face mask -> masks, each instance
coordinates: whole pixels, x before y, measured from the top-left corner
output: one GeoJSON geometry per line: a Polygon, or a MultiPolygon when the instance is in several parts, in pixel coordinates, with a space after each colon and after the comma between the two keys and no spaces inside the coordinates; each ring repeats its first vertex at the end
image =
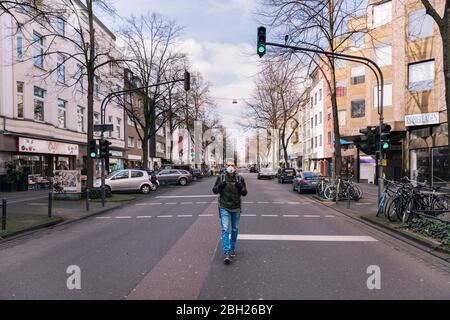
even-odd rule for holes
{"type": "Polygon", "coordinates": [[[231,166],[228,166],[227,169],[226,169],[229,174],[230,172],[230,174],[235,172],[235,168],[231,166]]]}

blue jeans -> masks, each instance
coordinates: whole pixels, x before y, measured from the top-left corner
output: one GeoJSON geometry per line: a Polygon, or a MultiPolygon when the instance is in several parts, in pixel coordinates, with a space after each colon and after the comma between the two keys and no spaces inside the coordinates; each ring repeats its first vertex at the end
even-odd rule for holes
{"type": "Polygon", "coordinates": [[[219,212],[222,231],[222,243],[224,254],[229,254],[231,250],[235,250],[237,240],[238,232],[238,226],[240,218],[240,212],[231,212],[224,208],[219,208],[219,212]],[[231,239],[230,237],[231,234],[231,239]]]}

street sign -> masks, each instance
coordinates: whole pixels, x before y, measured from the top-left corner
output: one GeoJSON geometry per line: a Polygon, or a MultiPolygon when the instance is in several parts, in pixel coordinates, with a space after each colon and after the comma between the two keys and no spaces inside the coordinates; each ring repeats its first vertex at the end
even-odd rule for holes
{"type": "Polygon", "coordinates": [[[382,166],[385,167],[387,166],[387,159],[382,159],[381,162],[382,162],[382,166]]]}
{"type": "Polygon", "coordinates": [[[113,125],[114,124],[94,124],[94,131],[98,132],[102,131],[105,132],[112,131],[114,130],[113,125]]]}

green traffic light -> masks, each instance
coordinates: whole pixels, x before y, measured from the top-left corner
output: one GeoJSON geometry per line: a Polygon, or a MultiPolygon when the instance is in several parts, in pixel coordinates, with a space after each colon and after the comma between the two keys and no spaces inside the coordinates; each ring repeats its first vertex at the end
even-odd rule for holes
{"type": "Polygon", "coordinates": [[[258,52],[260,53],[264,53],[265,51],[265,46],[264,45],[260,45],[258,48],[258,52]]]}
{"type": "Polygon", "coordinates": [[[389,149],[390,145],[388,142],[384,142],[382,146],[384,150],[385,150],[389,149]]]}
{"type": "Polygon", "coordinates": [[[90,157],[94,159],[95,157],[96,159],[96,155],[97,156],[95,152],[91,152],[90,155],[90,157]]]}

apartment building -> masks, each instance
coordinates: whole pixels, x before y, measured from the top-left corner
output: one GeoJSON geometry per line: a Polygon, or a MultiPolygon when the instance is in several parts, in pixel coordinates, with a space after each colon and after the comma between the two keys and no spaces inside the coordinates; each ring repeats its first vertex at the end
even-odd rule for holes
{"type": "MultiPolygon", "coordinates": [[[[81,65],[74,59],[68,58],[79,52],[78,46],[65,38],[81,40],[79,29],[73,27],[76,21],[80,21],[84,26],[87,22],[84,5],[81,1],[75,0],[70,3],[74,11],[68,10],[55,20],[52,27],[60,36],[46,37],[48,30],[35,22],[20,24],[9,15],[0,16],[0,104],[0,160],[2,164],[12,161],[26,172],[33,175],[52,176],[55,169],[76,169],[86,173],[87,149],[87,81],[81,65]],[[47,50],[56,54],[43,55],[47,50]],[[79,20],[75,19],[74,14],[78,14],[79,20]]],[[[114,131],[109,134],[114,154],[110,161],[118,168],[123,167],[124,136],[123,131],[123,110],[112,100],[106,111],[106,120],[114,125],[114,131]]],[[[118,65],[109,64],[98,70],[94,85],[94,123],[100,123],[100,106],[103,96],[121,81],[113,76],[121,71],[118,65]]],[[[94,21],[96,32],[96,50],[108,50],[109,56],[118,57],[120,52],[115,48],[116,36],[96,17],[94,21]]],[[[64,5],[64,0],[52,0],[48,2],[64,5]]],[[[25,18],[19,11],[15,16],[20,21],[25,18]]],[[[4,171],[4,165],[0,170],[4,171]]]]}
{"type": "MultiPolygon", "coordinates": [[[[384,78],[384,121],[392,126],[392,146],[386,155],[387,165],[384,169],[384,176],[390,179],[397,179],[408,174],[410,178],[437,184],[444,184],[449,182],[449,161],[447,141],[448,127],[445,110],[444,91],[444,83],[442,69],[441,41],[437,27],[431,17],[426,14],[420,0],[400,1],[391,1],[369,1],[367,15],[357,19],[365,19],[369,31],[365,33],[356,33],[348,40],[347,53],[364,56],[373,59],[381,68],[384,78]]],[[[359,134],[359,130],[369,125],[376,126],[379,122],[376,79],[369,68],[354,62],[340,62],[336,73],[337,89],[338,114],[341,136],[351,141],[359,134]]],[[[361,157],[374,155],[361,155],[355,147],[349,147],[343,150],[344,163],[343,170],[355,172],[359,176],[361,157]]],[[[445,2],[434,1],[437,4],[445,2]]]]}

